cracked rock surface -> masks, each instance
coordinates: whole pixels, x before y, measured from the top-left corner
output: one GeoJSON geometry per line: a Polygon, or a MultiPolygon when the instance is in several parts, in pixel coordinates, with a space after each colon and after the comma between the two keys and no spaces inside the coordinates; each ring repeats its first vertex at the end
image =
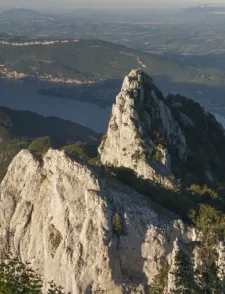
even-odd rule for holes
{"type": "Polygon", "coordinates": [[[154,84],[149,76],[140,70],[132,70],[129,75],[125,77],[121,91],[116,98],[116,103],[113,105],[112,112],[107,131],[101,144],[99,150],[101,161],[104,165],[111,165],[115,167],[124,167],[134,170],[138,176],[160,184],[167,187],[173,187],[171,165],[171,156],[167,146],[171,146],[180,160],[185,158],[187,149],[186,142],[181,130],[177,123],[174,119],[169,108],[163,99],[162,95],[154,84]]]}
{"type": "Polygon", "coordinates": [[[24,261],[29,261],[43,276],[46,281],[54,280],[56,284],[62,285],[68,291],[75,293],[130,293],[138,291],[146,291],[160,268],[171,262],[176,238],[189,241],[197,237],[181,221],[171,216],[166,219],[161,218],[152,208],[149,200],[110,176],[101,176],[99,171],[88,167],[84,164],[68,158],[63,152],[50,149],[42,159],[38,158],[27,150],[21,151],[14,159],[9,167],[8,172],[0,187],[0,219],[1,253],[10,246],[13,252],[24,261]],[[120,236],[113,234],[112,217],[117,212],[121,218],[122,228],[120,236]]]}

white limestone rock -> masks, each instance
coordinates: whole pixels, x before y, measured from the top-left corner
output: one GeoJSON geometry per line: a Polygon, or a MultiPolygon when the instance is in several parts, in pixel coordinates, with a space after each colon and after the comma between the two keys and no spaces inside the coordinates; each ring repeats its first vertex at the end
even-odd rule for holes
{"type": "Polygon", "coordinates": [[[121,91],[116,98],[116,103],[113,105],[112,112],[107,131],[101,144],[99,150],[101,161],[104,165],[111,165],[117,167],[124,167],[134,170],[138,176],[152,181],[171,188],[174,184],[172,180],[171,161],[171,155],[167,146],[172,146],[174,152],[179,160],[185,159],[187,150],[186,142],[181,130],[172,115],[164,100],[160,97],[158,91],[151,78],[140,70],[132,70],[130,74],[125,77],[121,91]],[[158,143],[154,138],[153,133],[158,133],[164,139],[166,146],[158,143]]]}
{"type": "Polygon", "coordinates": [[[163,220],[152,208],[150,200],[119,182],[114,178],[102,176],[99,171],[90,168],[69,158],[61,151],[55,151],[50,149],[42,159],[38,159],[28,150],[21,151],[14,159],[10,165],[7,174],[0,187],[0,254],[9,248],[24,261],[29,261],[43,276],[46,282],[52,280],[74,294],[83,293],[147,293],[152,280],[161,268],[167,264],[171,264],[174,253],[174,243],[177,238],[186,243],[196,239],[196,235],[172,214],[163,220]],[[112,218],[116,211],[121,216],[122,224],[122,232],[119,238],[113,234],[112,218]]]}

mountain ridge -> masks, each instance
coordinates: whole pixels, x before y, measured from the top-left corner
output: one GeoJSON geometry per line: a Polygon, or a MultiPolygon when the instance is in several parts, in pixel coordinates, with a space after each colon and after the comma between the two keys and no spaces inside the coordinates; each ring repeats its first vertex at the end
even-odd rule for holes
{"type": "MultiPolygon", "coordinates": [[[[166,98],[154,84],[151,78],[141,70],[138,70],[132,70],[125,78],[121,91],[117,97],[112,109],[112,115],[109,122],[108,129],[99,148],[100,157],[103,164],[118,167],[122,167],[131,169],[136,172],[138,176],[166,186],[173,186],[171,179],[176,175],[180,167],[187,166],[186,174],[195,172],[188,165],[192,164],[192,158],[199,148],[205,156],[200,162],[201,153],[199,152],[195,159],[198,163],[201,174],[201,180],[204,182],[212,181],[216,172],[210,160],[214,161],[218,155],[221,161],[225,163],[225,155],[221,148],[225,144],[224,128],[198,104],[178,95],[169,94],[166,98]],[[197,139],[200,123],[205,130],[200,137],[205,137],[205,146],[202,148],[202,140],[197,139]],[[216,135],[211,142],[207,141],[207,136],[211,136],[207,130],[212,127],[216,135]],[[214,143],[219,154],[213,153],[214,143]],[[198,115],[202,118],[197,122],[196,119],[198,115]],[[207,156],[212,158],[207,161],[207,156]],[[221,147],[218,146],[220,140],[221,147]],[[166,177],[161,178],[162,174],[166,177]]],[[[221,167],[222,171],[225,167],[222,162],[221,167]]],[[[220,177],[218,171],[216,176],[220,177]]]]}
{"type": "MultiPolygon", "coordinates": [[[[133,68],[141,67],[146,70],[148,74],[156,76],[167,76],[171,81],[195,83],[214,85],[224,84],[224,78],[225,74],[223,70],[207,69],[203,70],[181,65],[168,59],[135,50],[109,42],[97,40],[81,39],[75,42],[59,43],[50,46],[48,51],[45,46],[36,45],[20,47],[3,44],[0,44],[1,63],[0,74],[7,77],[7,73],[12,74],[12,78],[20,78],[19,74],[40,78],[45,80],[58,79],[57,82],[73,79],[84,82],[91,81],[98,81],[107,79],[122,78],[133,68]],[[62,56],[62,52],[67,51],[67,54],[62,56]],[[19,53],[20,59],[17,58],[19,53]]],[[[10,43],[14,40],[2,40],[10,43]]],[[[29,40],[23,41],[28,42],[29,40]]]]}

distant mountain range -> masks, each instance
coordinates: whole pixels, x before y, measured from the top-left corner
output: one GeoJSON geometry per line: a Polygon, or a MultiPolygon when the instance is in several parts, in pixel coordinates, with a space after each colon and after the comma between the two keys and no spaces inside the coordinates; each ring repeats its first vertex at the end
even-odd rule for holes
{"type": "Polygon", "coordinates": [[[225,13],[225,5],[221,4],[215,5],[216,4],[212,5],[201,5],[193,7],[188,8],[183,11],[184,13],[193,14],[216,14],[225,13]]]}
{"type": "Polygon", "coordinates": [[[8,9],[10,10],[6,10],[1,13],[0,12],[0,16],[4,17],[17,18],[23,18],[36,17],[41,16],[41,13],[38,12],[34,10],[28,9],[8,9]]]}

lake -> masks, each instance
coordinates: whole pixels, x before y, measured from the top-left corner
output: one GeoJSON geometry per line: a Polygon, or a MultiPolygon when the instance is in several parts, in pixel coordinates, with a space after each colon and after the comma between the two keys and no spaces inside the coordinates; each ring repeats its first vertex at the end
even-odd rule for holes
{"type": "MultiPolygon", "coordinates": [[[[0,79],[0,105],[19,110],[27,110],[35,112],[44,116],[54,116],[75,122],[88,127],[97,132],[103,132],[106,130],[111,112],[111,107],[105,108],[101,108],[94,104],[85,103],[74,100],[51,96],[45,96],[37,94],[37,90],[45,88],[47,89],[52,88],[65,87],[65,85],[53,83],[44,83],[28,80],[16,81],[0,79]]],[[[220,112],[218,108],[221,102],[215,103],[213,104],[205,99],[203,104],[215,115],[218,121],[220,121],[225,127],[225,117],[220,112]]],[[[112,97],[113,102],[114,97],[112,97]]]]}
{"type": "Polygon", "coordinates": [[[62,86],[54,83],[42,83],[28,80],[20,81],[16,81],[0,79],[0,105],[19,110],[27,110],[35,112],[44,116],[54,116],[75,122],[88,127],[97,132],[105,132],[111,112],[111,107],[105,108],[101,108],[93,104],[83,103],[73,100],[66,99],[58,97],[44,96],[38,94],[36,90],[43,88],[52,88],[62,86]]]}

